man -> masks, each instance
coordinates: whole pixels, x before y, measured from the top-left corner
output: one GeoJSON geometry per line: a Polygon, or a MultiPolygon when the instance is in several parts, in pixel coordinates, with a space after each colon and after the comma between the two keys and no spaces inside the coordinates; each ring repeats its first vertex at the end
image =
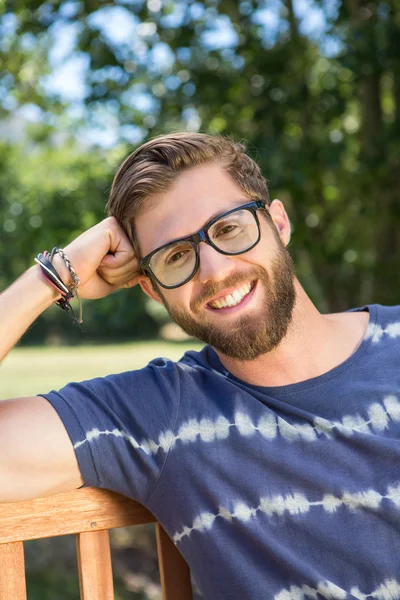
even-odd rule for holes
{"type": "MultiPolygon", "coordinates": [[[[147,295],[164,304],[181,328],[207,342],[202,352],[189,352],[177,363],[158,358],[141,370],[70,385],[57,392],[0,403],[0,501],[47,495],[87,485],[111,489],[144,503],[162,523],[189,564],[206,600],[297,600],[309,598],[400,598],[400,374],[399,363],[400,307],[366,306],[343,313],[323,315],[315,308],[298,281],[287,249],[290,239],[290,223],[280,200],[269,201],[266,183],[257,165],[247,156],[243,147],[218,136],[184,133],[160,137],[139,148],[125,161],[115,178],[108,206],[111,216],[74,240],[64,251],[80,279],[79,294],[85,298],[101,298],[116,289],[139,284],[147,295]]],[[[35,265],[0,297],[3,357],[39,314],[60,296],[35,265]]],[[[52,263],[65,283],[72,285],[71,273],[58,253],[52,263]]]]}

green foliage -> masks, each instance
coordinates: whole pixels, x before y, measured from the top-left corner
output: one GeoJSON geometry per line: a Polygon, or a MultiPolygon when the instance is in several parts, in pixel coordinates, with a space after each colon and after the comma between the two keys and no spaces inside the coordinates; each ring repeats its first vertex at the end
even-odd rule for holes
{"type": "MultiPolygon", "coordinates": [[[[287,207],[294,229],[291,249],[300,279],[321,310],[340,310],[369,301],[397,303],[397,288],[392,283],[400,249],[399,223],[400,83],[400,1],[362,3],[340,1],[336,11],[325,11],[325,31],[318,37],[304,34],[304,23],[290,0],[281,1],[275,26],[261,18],[268,6],[259,0],[187,2],[138,1],[117,6],[103,2],[33,2],[7,3],[1,24],[9,23],[2,45],[3,87],[16,105],[34,102],[57,121],[64,101],[59,95],[46,93],[41,74],[50,71],[46,53],[60,24],[76,24],[78,34],[75,51],[91,58],[86,75],[86,122],[100,129],[106,113],[117,119],[121,142],[131,134],[147,136],[178,129],[196,129],[248,139],[250,152],[259,162],[270,183],[273,197],[279,196],[287,207]],[[112,37],[104,24],[117,10],[133,33],[130,37],[112,37]],[[217,35],[221,21],[231,30],[226,42],[217,35]],[[35,52],[35,63],[32,67],[32,47],[35,52]],[[330,42],[336,50],[326,50],[330,42]]],[[[36,141],[21,148],[3,144],[0,155],[3,237],[1,249],[3,284],[29,264],[34,250],[68,239],[101,217],[106,193],[117,161],[99,148],[89,153],[80,152],[72,142],[45,145],[50,133],[37,126],[36,141]],[[13,232],[9,207],[16,211],[24,207],[13,232]]],[[[137,320],[126,300],[110,298],[87,309],[96,321],[112,320],[115,327],[130,316],[129,335],[137,320]]],[[[135,310],[144,311],[138,297],[134,299],[135,310]]],[[[152,319],[146,318],[143,326],[150,331],[152,319]]],[[[122,143],[119,158],[129,148],[122,143]]]]}
{"type": "MultiPolygon", "coordinates": [[[[29,148],[3,142],[0,146],[0,220],[2,227],[0,242],[0,288],[3,289],[32,264],[34,256],[45,249],[49,250],[56,245],[63,247],[78,235],[105,217],[105,205],[114,170],[124,154],[124,149],[108,153],[83,151],[71,143],[62,145],[36,144],[29,148]]],[[[24,338],[24,343],[36,343],[50,338],[74,342],[92,340],[106,340],[126,338],[133,339],[153,336],[157,329],[156,321],[145,311],[145,298],[137,288],[116,293],[100,302],[85,302],[84,307],[85,335],[72,326],[68,317],[57,308],[50,310],[43,314],[24,338]]]]}
{"type": "MultiPolygon", "coordinates": [[[[161,598],[154,526],[149,525],[119,529],[111,531],[111,545],[113,561],[113,570],[115,593],[116,600],[157,600],[161,598]]],[[[27,579],[27,594],[30,600],[77,600],[79,596],[79,582],[77,564],[75,536],[64,536],[55,538],[25,542],[25,555],[27,579]]]]}
{"type": "MultiPolygon", "coordinates": [[[[306,18],[300,18],[300,5],[292,0],[206,0],[197,2],[190,0],[139,0],[114,3],[108,1],[8,0],[0,4],[0,169],[0,290],[26,269],[40,250],[61,246],[105,216],[104,207],[115,168],[139,139],[180,129],[219,133],[248,141],[249,153],[257,160],[270,184],[272,198],[279,197],[286,206],[294,229],[290,249],[295,261],[298,277],[321,311],[338,311],[371,302],[399,304],[397,271],[400,243],[400,0],[338,0],[337,4],[314,0],[313,11],[324,10],[324,26],[319,35],[311,35],[306,18]],[[87,58],[84,98],[72,107],[59,91],[46,87],[46,77],[52,70],[50,50],[57,47],[59,31],[73,25],[77,38],[69,55],[87,58]],[[116,143],[112,151],[80,143],[88,128],[101,135],[109,118],[117,125],[116,143]],[[130,34],[124,36],[124,27],[117,26],[119,36],[110,36],[106,26],[117,12],[130,34]],[[18,108],[34,107],[39,118],[29,125],[18,108]]],[[[25,343],[41,340],[90,340],[143,337],[154,333],[166,316],[147,304],[142,294],[137,289],[119,292],[101,301],[84,303],[86,335],[78,332],[57,308],[47,310],[24,338],[25,343]]],[[[76,589],[61,567],[57,574],[37,569],[32,562],[31,598],[77,598],[76,589]]],[[[116,561],[120,599],[146,597],[144,592],[126,593],[126,575],[132,568],[121,548],[116,561]]],[[[154,557],[146,557],[150,579],[154,579],[154,557]]],[[[146,533],[141,539],[141,547],[147,547],[146,533]]],[[[136,556],[135,571],[141,566],[136,556]]]]}

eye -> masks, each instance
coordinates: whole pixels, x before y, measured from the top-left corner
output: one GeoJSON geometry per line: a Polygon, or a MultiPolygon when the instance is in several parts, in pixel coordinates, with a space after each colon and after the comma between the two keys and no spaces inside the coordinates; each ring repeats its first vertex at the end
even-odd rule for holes
{"type": "Polygon", "coordinates": [[[217,236],[224,235],[231,233],[236,227],[236,225],[226,225],[219,230],[217,236]]]}
{"type": "Polygon", "coordinates": [[[184,250],[173,253],[168,259],[167,262],[168,264],[172,264],[177,262],[184,256],[188,253],[187,249],[186,251],[182,251],[184,250]]]}

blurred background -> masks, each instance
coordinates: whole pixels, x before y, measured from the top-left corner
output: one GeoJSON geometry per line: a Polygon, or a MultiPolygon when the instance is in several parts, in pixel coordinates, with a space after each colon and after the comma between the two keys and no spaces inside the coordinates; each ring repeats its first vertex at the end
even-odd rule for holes
{"type": "MultiPolygon", "coordinates": [[[[269,184],[272,198],[282,199],[294,227],[290,249],[300,281],[321,312],[334,312],[368,303],[399,304],[400,205],[400,0],[238,0],[176,1],[162,0],[78,1],[0,0],[0,291],[30,266],[39,251],[63,245],[103,218],[113,174],[125,156],[153,135],[180,130],[219,133],[247,141],[250,155],[258,161],[269,184]]],[[[2,364],[1,398],[44,391],[69,381],[136,367],[161,354],[177,358],[196,342],[183,342],[162,310],[133,288],[84,305],[85,333],[79,332],[58,308],[49,309],[30,329],[19,345],[2,364]]],[[[152,529],[118,530],[113,538],[118,599],[160,599],[152,529]]],[[[73,542],[28,543],[27,552],[31,599],[77,599],[73,542]]]]}

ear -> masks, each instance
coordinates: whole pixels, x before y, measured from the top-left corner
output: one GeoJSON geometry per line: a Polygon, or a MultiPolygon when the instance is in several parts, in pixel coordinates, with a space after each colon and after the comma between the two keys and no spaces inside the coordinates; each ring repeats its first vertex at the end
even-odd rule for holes
{"type": "Polygon", "coordinates": [[[284,246],[286,246],[289,244],[291,235],[291,227],[289,219],[285,209],[281,201],[275,198],[269,206],[269,212],[284,246]]]}
{"type": "Polygon", "coordinates": [[[152,299],[161,304],[163,304],[163,302],[160,296],[153,287],[149,278],[148,277],[144,277],[139,280],[139,281],[142,291],[152,299]]]}

